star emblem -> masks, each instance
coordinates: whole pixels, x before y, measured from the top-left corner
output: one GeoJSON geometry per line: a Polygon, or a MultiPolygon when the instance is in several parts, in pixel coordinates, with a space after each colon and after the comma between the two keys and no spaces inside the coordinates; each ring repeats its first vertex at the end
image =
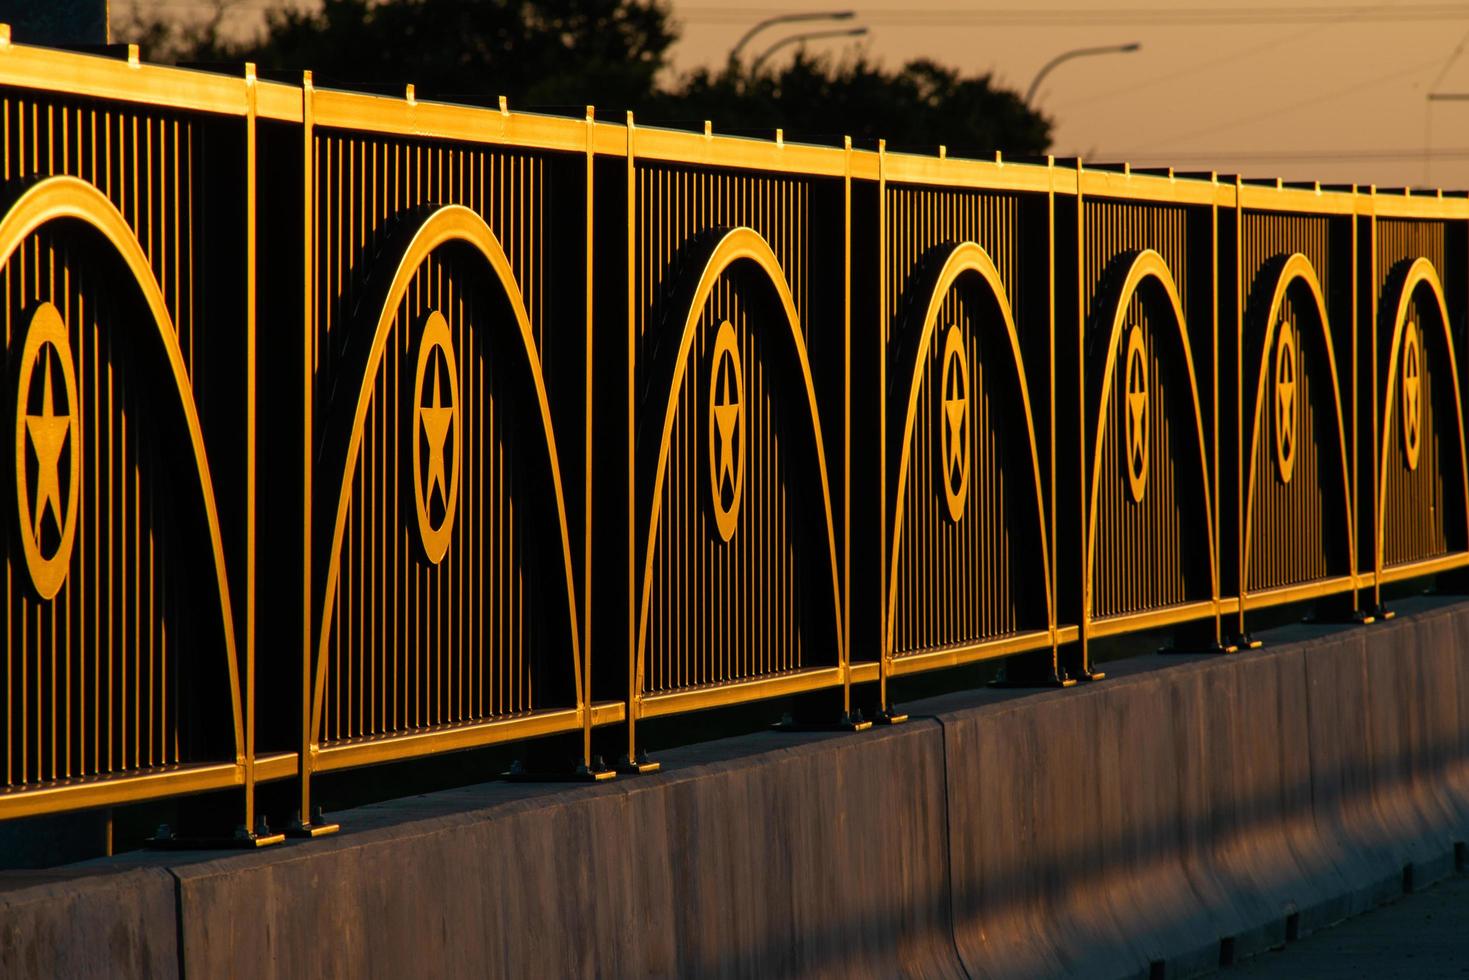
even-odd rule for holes
{"type": "Polygon", "coordinates": [[[1139,326],[1133,326],[1129,335],[1125,366],[1125,428],[1127,456],[1126,466],[1130,491],[1135,502],[1140,502],[1145,492],[1148,469],[1148,367],[1143,333],[1139,326]]]}
{"type": "Polygon", "coordinates": [[[726,481],[732,491],[736,477],[735,468],[735,445],[736,427],[739,421],[742,407],[737,393],[730,391],[730,355],[726,355],[725,362],[718,370],[720,377],[720,400],[712,407],[718,438],[718,479],[720,494],[723,499],[726,481]]]}
{"type": "Polygon", "coordinates": [[[431,368],[433,375],[432,404],[418,408],[420,423],[427,441],[428,463],[428,473],[425,497],[431,498],[436,488],[447,502],[448,484],[446,475],[445,454],[446,442],[456,409],[451,405],[445,406],[441,401],[439,369],[436,363],[431,368]]]}
{"type": "Polygon", "coordinates": [[[37,461],[36,495],[33,506],[33,536],[38,543],[42,540],[42,521],[49,511],[59,529],[63,523],[63,504],[60,473],[60,457],[68,437],[71,421],[69,415],[56,415],[51,361],[48,356],[45,360],[41,415],[26,415],[26,430],[37,461]]]}
{"type": "Polygon", "coordinates": [[[1282,482],[1289,483],[1293,472],[1297,406],[1297,354],[1293,327],[1287,320],[1278,325],[1275,364],[1275,413],[1276,456],[1279,474],[1282,482]]]}
{"type": "Polygon", "coordinates": [[[452,335],[444,316],[435,310],[425,320],[419,343],[416,376],[410,406],[413,436],[412,466],[415,510],[424,556],[434,565],[443,559],[450,543],[457,508],[462,427],[459,423],[459,378],[452,335]]]}
{"type": "Polygon", "coordinates": [[[949,518],[956,522],[962,517],[967,496],[969,475],[968,436],[970,385],[967,354],[963,333],[957,325],[950,325],[945,338],[941,377],[942,409],[940,423],[943,442],[943,459],[941,477],[949,518]]]}
{"type": "Polygon", "coordinates": [[[66,325],[54,304],[43,303],[30,319],[21,353],[15,418],[16,482],[20,541],[33,584],[43,600],[55,598],[67,578],[76,533],[81,464],[78,389],[66,325]]]}
{"type": "Polygon", "coordinates": [[[1405,328],[1402,355],[1402,422],[1404,445],[1409,469],[1416,469],[1419,457],[1421,428],[1422,357],[1420,336],[1416,323],[1410,321],[1405,328]]]}
{"type": "Polygon", "coordinates": [[[733,325],[727,320],[722,322],[717,330],[711,360],[709,387],[709,416],[708,425],[711,502],[716,533],[726,543],[733,537],[742,494],[744,459],[745,402],[739,344],[733,325]]]}

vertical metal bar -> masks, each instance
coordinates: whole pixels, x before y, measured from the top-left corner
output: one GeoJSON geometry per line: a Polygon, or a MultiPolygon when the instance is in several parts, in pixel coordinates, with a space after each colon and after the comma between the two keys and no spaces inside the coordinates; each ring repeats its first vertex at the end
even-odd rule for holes
{"type": "Polygon", "coordinates": [[[302,143],[303,235],[301,359],[302,457],[301,594],[300,735],[298,767],[300,798],[299,824],[305,826],[311,824],[311,775],[314,763],[313,696],[313,616],[311,606],[313,578],[312,556],[313,552],[314,410],[313,388],[317,323],[315,299],[317,292],[315,252],[316,244],[316,161],[314,123],[314,80],[311,71],[305,71],[302,77],[302,143]]]}
{"type": "Polygon", "coordinates": [[[1360,428],[1361,410],[1359,394],[1361,386],[1359,357],[1360,283],[1360,253],[1358,205],[1360,198],[1358,186],[1353,184],[1350,191],[1354,207],[1349,210],[1351,233],[1350,265],[1351,269],[1351,356],[1349,372],[1351,393],[1351,472],[1349,532],[1352,536],[1351,569],[1353,611],[1361,612],[1360,531],[1361,527],[1359,487],[1360,471],[1360,428]]]}
{"type": "Polygon", "coordinates": [[[1219,506],[1219,308],[1219,230],[1218,183],[1216,174],[1210,173],[1211,191],[1211,237],[1209,278],[1211,285],[1211,305],[1212,345],[1210,350],[1212,411],[1211,416],[1212,427],[1210,453],[1211,469],[1210,493],[1212,502],[1213,567],[1211,571],[1216,646],[1222,643],[1222,619],[1220,561],[1222,538],[1222,519],[1219,506]]]}
{"type": "Polygon", "coordinates": [[[1378,324],[1381,277],[1378,270],[1376,199],[1376,186],[1370,184],[1366,201],[1369,208],[1369,259],[1371,307],[1368,328],[1369,334],[1370,378],[1372,413],[1370,435],[1372,440],[1371,517],[1369,524],[1373,539],[1374,562],[1373,569],[1373,609],[1380,609],[1382,604],[1381,585],[1383,565],[1381,520],[1383,515],[1380,498],[1382,462],[1386,447],[1380,444],[1379,411],[1386,413],[1390,407],[1386,405],[1379,406],[1380,380],[1378,370],[1378,324]]]}
{"type": "Polygon", "coordinates": [[[844,718],[851,718],[851,656],[852,650],[851,627],[851,448],[852,426],[851,412],[852,394],[851,370],[851,269],[852,223],[851,191],[852,187],[852,138],[844,136],[844,151],[843,213],[844,217],[843,252],[843,405],[844,413],[843,436],[843,496],[842,635],[841,652],[844,718]]]}
{"type": "Polygon", "coordinates": [[[626,113],[625,136],[627,211],[627,245],[626,404],[627,474],[626,491],[627,523],[626,536],[628,699],[626,723],[628,742],[628,764],[636,765],[636,725],[642,699],[638,690],[637,607],[638,581],[636,577],[636,550],[635,418],[637,317],[636,276],[637,272],[636,237],[636,213],[635,121],[633,112],[626,113]]]}
{"type": "Polygon", "coordinates": [[[244,91],[246,102],[246,192],[245,267],[246,367],[246,496],[246,608],[245,613],[246,705],[244,761],[245,831],[250,834],[255,829],[255,639],[257,494],[256,337],[256,193],[257,139],[256,126],[257,94],[255,65],[247,61],[244,72],[244,91]]]}
{"type": "Polygon", "coordinates": [[[1091,480],[1088,467],[1086,394],[1085,329],[1087,268],[1086,263],[1085,212],[1083,186],[1084,170],[1080,157],[1076,161],[1076,194],[1077,306],[1076,335],[1077,432],[1079,472],[1079,537],[1081,597],[1079,635],[1081,670],[1087,673],[1090,669],[1088,646],[1092,605],[1091,596],[1091,560],[1087,505],[1091,480]]]}
{"type": "Polygon", "coordinates": [[[583,732],[583,765],[590,769],[592,758],[592,679],[591,644],[592,539],[594,470],[593,463],[593,416],[594,289],[595,113],[595,106],[587,105],[586,110],[585,236],[585,259],[584,440],[583,473],[585,479],[583,533],[584,545],[582,575],[583,596],[581,638],[583,647],[582,690],[578,692],[581,701],[583,732]]]}
{"type": "MultiPolygon", "coordinates": [[[[1047,155],[1047,248],[1048,270],[1047,310],[1048,388],[1048,437],[1049,459],[1048,487],[1049,501],[1049,543],[1046,573],[1051,593],[1048,626],[1053,672],[1060,676],[1058,641],[1059,587],[1059,564],[1057,532],[1056,411],[1056,223],[1055,158],[1047,155]]],[[[1018,251],[1018,228],[1015,237],[1018,251]]]]}
{"type": "Polygon", "coordinates": [[[889,233],[887,225],[886,164],[886,141],[879,138],[878,145],[878,315],[875,341],[878,347],[878,451],[879,529],[879,630],[879,690],[878,711],[887,712],[889,707],[887,688],[891,644],[889,640],[888,522],[891,509],[887,494],[887,409],[888,295],[889,233]]]}
{"type": "Polygon", "coordinates": [[[1236,174],[1233,186],[1235,202],[1235,244],[1234,253],[1236,314],[1234,328],[1235,367],[1240,376],[1236,378],[1235,457],[1238,462],[1236,476],[1236,495],[1237,539],[1236,543],[1238,591],[1237,630],[1242,638],[1246,633],[1246,616],[1248,601],[1248,570],[1245,563],[1247,510],[1245,501],[1250,489],[1246,482],[1249,463],[1245,456],[1243,429],[1245,415],[1244,400],[1244,316],[1245,288],[1243,262],[1244,220],[1242,186],[1242,178],[1236,174]]]}

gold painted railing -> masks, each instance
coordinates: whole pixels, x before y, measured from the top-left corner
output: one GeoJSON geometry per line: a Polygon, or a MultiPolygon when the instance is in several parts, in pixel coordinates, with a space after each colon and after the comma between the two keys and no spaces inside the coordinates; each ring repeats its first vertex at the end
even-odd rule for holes
{"type": "Polygon", "coordinates": [[[5,771],[0,818],[242,786],[250,828],[256,782],[292,778],[309,816],[313,773],[558,733],[577,736],[589,779],[595,727],[614,726],[627,769],[647,769],[636,730],[640,719],[829,688],[847,725],[890,714],[889,679],[996,657],[1021,684],[1095,680],[1088,644],[1109,634],[1176,626],[1185,642],[1224,651],[1248,643],[1251,615],[1271,605],[1327,600],[1367,621],[1380,611],[1384,584],[1469,566],[1469,508],[1459,356],[1469,305],[1469,201],[1461,195],[1261,183],[1061,162],[981,161],[729,137],[602,121],[369,96],[230,75],[0,43],[0,256],[5,286],[5,398],[15,413],[3,518],[5,771]]]}

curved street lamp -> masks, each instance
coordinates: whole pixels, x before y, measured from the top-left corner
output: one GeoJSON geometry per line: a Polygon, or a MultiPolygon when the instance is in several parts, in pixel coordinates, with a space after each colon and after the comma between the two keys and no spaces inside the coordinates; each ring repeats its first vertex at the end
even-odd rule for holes
{"type": "Polygon", "coordinates": [[[728,59],[731,63],[735,62],[746,44],[759,33],[777,24],[802,22],[850,20],[856,16],[855,12],[849,10],[830,12],[807,12],[784,14],[770,17],[758,22],[743,34],[729,52],[728,59]]]}
{"type": "Polygon", "coordinates": [[[1025,95],[1024,102],[1026,106],[1032,106],[1034,98],[1043,79],[1055,68],[1066,61],[1082,57],[1135,52],[1142,46],[1137,41],[1125,44],[1093,47],[1076,49],[1062,53],[1045,64],[1035,76],[1025,95]]]}
{"type": "Polygon", "coordinates": [[[865,27],[843,30],[818,31],[796,34],[778,41],[765,50],[752,64],[750,72],[752,76],[758,74],[761,67],[769,57],[782,48],[794,43],[829,38],[865,36],[869,30],[865,27]]]}

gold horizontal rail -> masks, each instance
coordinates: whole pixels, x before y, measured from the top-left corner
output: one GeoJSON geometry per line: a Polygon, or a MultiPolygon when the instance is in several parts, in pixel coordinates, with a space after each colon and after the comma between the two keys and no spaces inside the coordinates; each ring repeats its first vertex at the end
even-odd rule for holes
{"type": "MultiPolygon", "coordinates": [[[[444,726],[428,730],[326,743],[316,748],[314,766],[317,771],[329,771],[481,747],[577,730],[582,726],[583,716],[579,709],[549,709],[516,716],[444,726]]],[[[617,702],[596,705],[593,712],[593,725],[613,724],[623,720],[625,706],[617,702]]]]}
{"type": "Polygon", "coordinates": [[[724,706],[741,702],[773,698],[839,686],[842,682],[842,670],[838,667],[808,669],[719,685],[647,695],[638,702],[638,718],[651,718],[724,706]]]}
{"type": "MultiPolygon", "coordinates": [[[[177,765],[150,771],[114,774],[58,781],[0,791],[0,819],[14,819],[61,811],[130,804],[150,800],[240,786],[244,783],[244,764],[219,763],[194,765],[177,765]]],[[[291,754],[289,771],[280,772],[275,778],[285,778],[295,774],[295,756],[291,754]]]]}
{"type": "Polygon", "coordinates": [[[1142,611],[1095,619],[1089,623],[1088,632],[1090,636],[1096,638],[1161,628],[1214,616],[1217,606],[1214,601],[1202,600],[1149,609],[1142,611]]]}
{"type": "Polygon", "coordinates": [[[1451,554],[1415,561],[1386,565],[1380,573],[1380,582],[1387,583],[1422,578],[1469,567],[1469,552],[1456,552],[1451,554]]]}
{"type": "Polygon", "coordinates": [[[1032,631],[979,642],[962,644],[895,657],[890,670],[891,676],[896,676],[952,667],[987,660],[1011,656],[1018,653],[1049,648],[1053,641],[1049,631],[1032,631]]]}
{"type": "Polygon", "coordinates": [[[1243,600],[1247,608],[1256,609],[1303,602],[1349,592],[1358,587],[1358,577],[1350,575],[1326,578],[1294,585],[1248,591],[1243,600]]]}

